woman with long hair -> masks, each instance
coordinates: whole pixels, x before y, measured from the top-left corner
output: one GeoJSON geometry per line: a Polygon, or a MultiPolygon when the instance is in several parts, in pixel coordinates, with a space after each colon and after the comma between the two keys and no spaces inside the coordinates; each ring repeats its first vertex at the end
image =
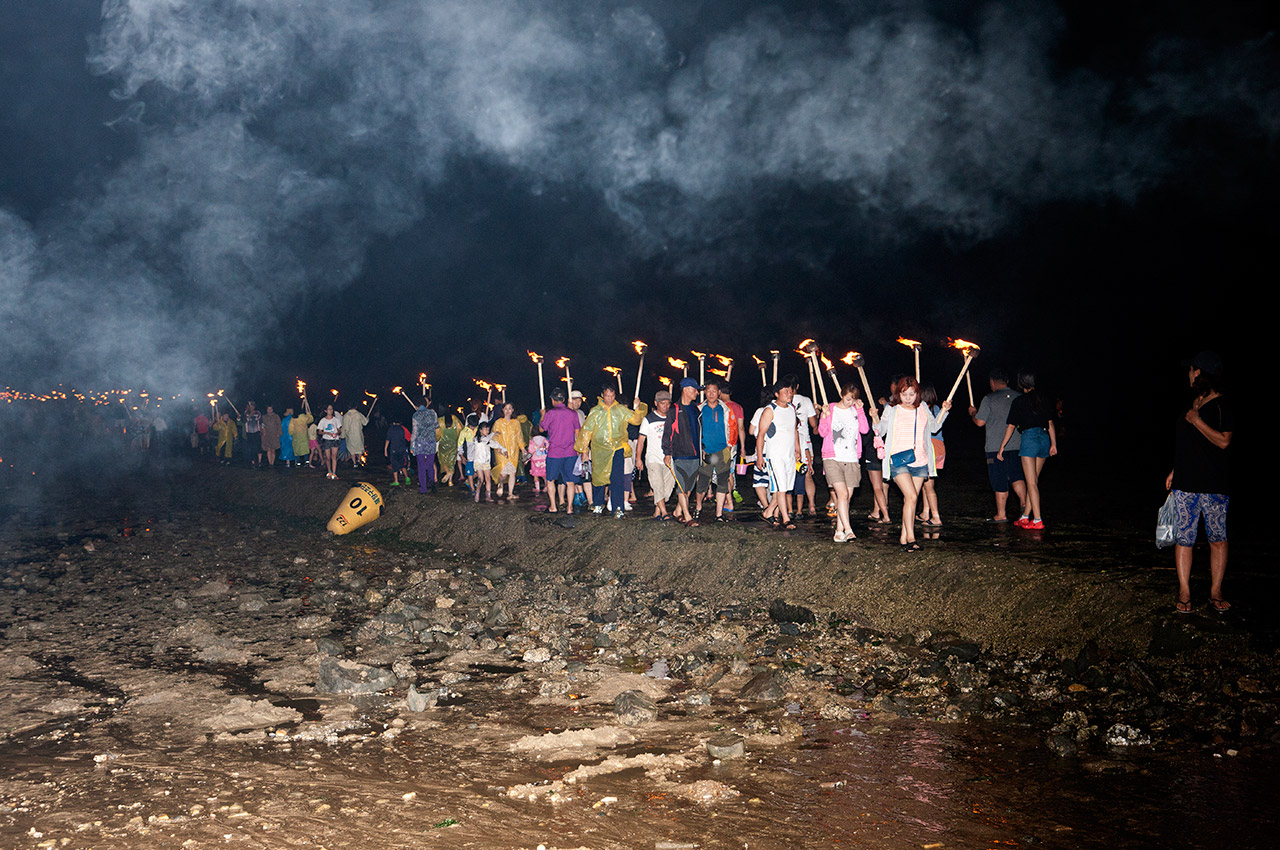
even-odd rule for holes
{"type": "Polygon", "coordinates": [[[882,464],[884,478],[892,479],[904,496],[900,543],[905,551],[919,551],[920,547],[915,538],[914,524],[916,507],[925,480],[936,471],[931,435],[942,427],[951,406],[950,401],[943,401],[941,415],[936,417],[921,402],[919,384],[913,376],[903,376],[896,381],[886,409],[877,430],[887,446],[882,464]]]}
{"type": "Polygon", "coordinates": [[[997,460],[1004,461],[1004,449],[1016,429],[1021,435],[1021,447],[1019,451],[1027,494],[1023,515],[1014,524],[1023,529],[1044,530],[1041,507],[1041,496],[1038,481],[1046,459],[1058,453],[1056,433],[1051,406],[1036,389],[1036,375],[1028,369],[1018,372],[1017,385],[1021,395],[1012,402],[1007,422],[1006,432],[997,455],[997,460]]]}
{"type": "Polygon", "coordinates": [[[860,483],[860,463],[861,435],[870,431],[858,388],[853,384],[846,384],[837,403],[824,405],[817,429],[822,438],[822,451],[824,475],[835,496],[836,529],[832,539],[839,544],[856,538],[849,520],[849,504],[851,493],[860,483]]]}

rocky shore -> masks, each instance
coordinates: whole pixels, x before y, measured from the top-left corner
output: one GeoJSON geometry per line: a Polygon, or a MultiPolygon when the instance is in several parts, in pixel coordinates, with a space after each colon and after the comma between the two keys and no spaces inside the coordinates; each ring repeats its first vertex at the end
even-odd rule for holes
{"type": "MultiPolygon", "coordinates": [[[[0,834],[65,846],[202,846],[224,833],[290,832],[289,806],[307,813],[308,828],[335,847],[357,834],[342,812],[376,812],[388,847],[417,846],[425,824],[468,829],[477,846],[533,846],[548,809],[567,812],[558,846],[653,846],[662,840],[716,846],[708,805],[754,846],[790,846],[769,826],[779,816],[769,795],[803,780],[809,806],[850,783],[843,747],[866,747],[866,763],[902,770],[876,743],[934,728],[958,740],[976,729],[1012,730],[1046,755],[1102,772],[1152,771],[1152,759],[1185,758],[1188,744],[1205,758],[1270,759],[1277,739],[1277,660],[1207,615],[1173,623],[1149,579],[1050,568],[1018,555],[931,547],[922,558],[868,541],[839,548],[815,536],[791,539],[752,523],[690,529],[666,524],[551,515],[522,506],[478,506],[460,499],[392,491],[384,518],[344,538],[321,531],[345,489],[233,470],[207,472],[200,488],[135,494],[126,523],[98,518],[25,529],[11,523],[2,540],[0,672],[6,692],[0,757],[12,768],[0,796],[0,834]],[[649,798],[686,822],[656,834],[649,798]],[[318,778],[325,773],[366,777],[362,792],[318,778]],[[605,835],[588,839],[590,816],[612,813],[605,835]],[[514,823],[528,843],[504,840],[514,823]]],[[[1030,803],[1022,821],[981,827],[983,841],[1042,835],[1030,803]]],[[[928,844],[906,814],[886,836],[928,844]]],[[[832,836],[867,841],[854,819],[832,836]]],[[[905,812],[923,804],[904,791],[891,804],[905,812]]]]}

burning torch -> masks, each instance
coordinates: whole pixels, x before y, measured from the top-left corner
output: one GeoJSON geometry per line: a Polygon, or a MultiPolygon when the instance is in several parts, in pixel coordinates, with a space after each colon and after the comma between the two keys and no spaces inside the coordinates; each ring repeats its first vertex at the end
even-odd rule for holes
{"type": "Polygon", "coordinates": [[[767,386],[766,366],[765,361],[753,354],[752,358],[760,370],[762,383],[762,388],[767,386]]]}
{"type": "Polygon", "coordinates": [[[618,386],[618,398],[621,399],[623,394],[623,389],[621,373],[622,371],[620,367],[608,366],[604,366],[603,370],[615,376],[618,386]]]}
{"type": "Polygon", "coordinates": [[[821,390],[821,396],[824,407],[829,404],[825,389],[825,384],[817,380],[818,371],[817,358],[818,347],[813,339],[807,339],[802,341],[796,351],[805,356],[809,370],[811,385],[811,396],[816,402],[817,390],[821,390]]]}
{"type": "Polygon", "coordinates": [[[849,351],[840,361],[846,364],[853,366],[857,369],[867,398],[868,409],[875,425],[879,423],[878,406],[871,390],[865,371],[865,357],[856,351],[849,351]]]}
{"type": "Polygon", "coordinates": [[[546,410],[544,385],[543,366],[544,358],[531,350],[527,350],[527,353],[530,357],[532,361],[537,367],[539,387],[539,402],[540,410],[546,410]]]}
{"type": "Polygon", "coordinates": [[[951,401],[959,385],[961,378],[966,379],[971,408],[974,404],[974,399],[971,380],[969,374],[969,367],[980,351],[980,345],[960,339],[950,341],[950,346],[961,351],[964,357],[964,362],[961,372],[947,397],[947,401],[951,401]]]}
{"type": "Polygon", "coordinates": [[[915,377],[918,384],[920,380],[920,355],[922,344],[918,341],[907,339],[903,337],[898,337],[897,342],[912,349],[914,353],[915,377]]]}
{"type": "Polygon", "coordinates": [[[638,400],[640,396],[641,379],[642,379],[644,364],[644,356],[647,346],[643,341],[637,340],[632,343],[640,358],[636,384],[636,389],[634,398],[638,400]]]}
{"type": "Polygon", "coordinates": [[[726,370],[724,374],[726,383],[731,382],[731,378],[733,362],[733,358],[723,355],[715,355],[721,364],[726,370]]]}
{"type": "Polygon", "coordinates": [[[569,395],[572,396],[573,386],[569,367],[570,357],[564,356],[555,361],[557,368],[561,368],[565,370],[565,375],[564,379],[568,388],[569,395]]]}
{"type": "Polygon", "coordinates": [[[402,386],[397,386],[392,389],[393,394],[399,394],[410,404],[411,408],[416,409],[417,405],[415,405],[411,398],[404,392],[402,386]]]}

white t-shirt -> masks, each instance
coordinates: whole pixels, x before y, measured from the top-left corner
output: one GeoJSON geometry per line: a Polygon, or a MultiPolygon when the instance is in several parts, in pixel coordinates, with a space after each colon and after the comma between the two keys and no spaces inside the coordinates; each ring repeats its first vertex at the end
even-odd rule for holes
{"type": "Polygon", "coordinates": [[[342,424],[342,420],[336,416],[322,418],[318,424],[317,428],[322,438],[327,439],[335,440],[339,439],[342,424]]]}
{"type": "Polygon", "coordinates": [[[845,409],[832,404],[831,437],[834,460],[841,462],[857,462],[859,458],[858,450],[860,442],[859,425],[856,406],[845,409]]]}
{"type": "Polygon", "coordinates": [[[792,404],[796,408],[797,422],[797,428],[802,452],[812,452],[812,441],[810,432],[809,419],[816,416],[816,409],[812,401],[799,393],[795,393],[792,404]]]}
{"type": "Polygon", "coordinates": [[[644,459],[647,464],[654,465],[660,465],[664,463],[664,457],[662,447],[662,443],[665,430],[665,417],[655,422],[647,415],[640,424],[640,435],[646,439],[644,459]]]}

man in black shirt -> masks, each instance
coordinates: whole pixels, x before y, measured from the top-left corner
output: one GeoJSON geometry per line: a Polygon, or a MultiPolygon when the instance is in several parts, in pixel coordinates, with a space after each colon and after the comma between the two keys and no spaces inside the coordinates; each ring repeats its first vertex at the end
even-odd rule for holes
{"type": "Polygon", "coordinates": [[[1199,522],[1203,518],[1210,551],[1211,586],[1209,603],[1216,611],[1225,612],[1231,607],[1221,594],[1228,553],[1226,523],[1230,489],[1229,449],[1234,428],[1232,411],[1221,394],[1223,362],[1215,352],[1205,351],[1186,363],[1190,384],[1195,394],[1190,408],[1176,426],[1175,463],[1166,480],[1166,488],[1173,492],[1177,513],[1177,526],[1175,532],[1175,562],[1179,588],[1176,611],[1183,614],[1191,611],[1190,575],[1199,522]]]}

